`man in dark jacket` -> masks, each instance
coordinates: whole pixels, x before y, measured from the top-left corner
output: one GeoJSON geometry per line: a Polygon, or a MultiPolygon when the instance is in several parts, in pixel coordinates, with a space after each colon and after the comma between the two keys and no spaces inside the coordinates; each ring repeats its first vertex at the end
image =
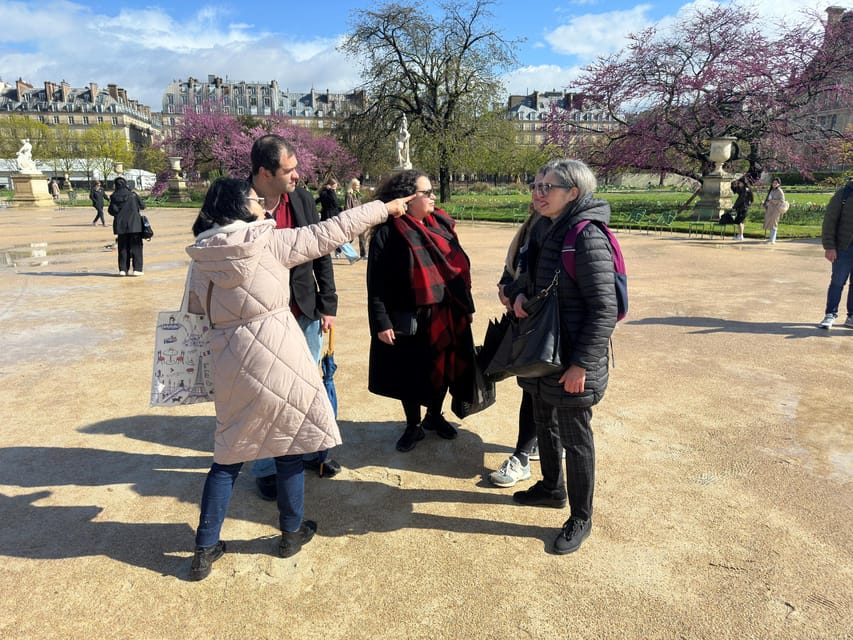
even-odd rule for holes
{"type": "Polygon", "coordinates": [[[847,315],[845,326],[853,328],[853,179],[849,179],[845,186],[836,191],[828,204],[822,227],[822,245],[825,251],[825,257],[832,265],[831,279],[827,294],[825,317],[818,327],[829,330],[837,318],[838,310],[845,284],[849,282],[847,301],[847,315]]]}
{"type": "Polygon", "coordinates": [[[585,164],[576,160],[554,160],[543,166],[532,186],[534,207],[541,217],[531,231],[527,252],[527,276],[506,285],[504,291],[518,317],[525,317],[524,303],[550,284],[557,277],[560,322],[561,360],[568,366],[561,372],[536,378],[519,378],[519,385],[533,397],[533,406],[543,479],[527,490],[516,492],[512,499],[521,505],[563,508],[568,500],[571,514],[552,544],[553,553],[564,554],[576,551],[590,533],[595,472],[595,453],[591,426],[592,408],[602,399],[608,384],[608,344],[618,316],[613,261],[609,241],[597,224],[588,224],[579,235],[575,245],[576,281],[567,274],[561,263],[563,241],[570,228],[582,220],[608,223],[611,210],[606,202],[592,198],[596,185],[595,176],[585,164]],[[565,476],[561,467],[562,452],[566,453],[565,476]]]}
{"type": "MultiPolygon", "coordinates": [[[[251,182],[258,195],[264,198],[263,206],[269,218],[275,219],[277,228],[294,228],[320,222],[313,196],[305,188],[298,186],[297,159],[293,147],[279,135],[271,134],[258,138],[251,149],[252,171],[251,182]]],[[[329,330],[334,322],[338,303],[331,257],[327,255],[316,260],[294,267],[290,273],[291,309],[304,333],[311,353],[319,364],[322,348],[322,333],[329,330]]],[[[268,500],[276,500],[275,464],[269,459],[255,461],[252,470],[261,497],[268,500]]],[[[306,457],[305,466],[318,470],[321,476],[332,477],[341,467],[323,451],[306,457]]]]}
{"type": "Polygon", "coordinates": [[[143,276],[143,240],[142,236],[143,226],[140,212],[146,206],[136,193],[128,188],[126,180],[122,177],[117,177],[115,181],[115,190],[111,196],[108,212],[113,218],[113,232],[117,237],[117,243],[119,275],[124,275],[143,276]]]}
{"type": "Polygon", "coordinates": [[[89,197],[92,202],[93,206],[96,210],[96,215],[92,222],[93,227],[97,222],[100,219],[102,226],[106,226],[103,209],[104,203],[107,198],[101,184],[101,182],[96,180],[90,191],[89,197]]]}

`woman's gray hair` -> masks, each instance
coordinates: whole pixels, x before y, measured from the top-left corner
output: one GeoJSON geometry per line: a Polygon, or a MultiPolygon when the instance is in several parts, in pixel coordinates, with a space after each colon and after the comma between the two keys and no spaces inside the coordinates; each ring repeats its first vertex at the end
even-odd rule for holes
{"type": "Polygon", "coordinates": [[[574,186],[578,188],[579,192],[578,199],[594,193],[597,187],[597,180],[593,172],[584,162],[574,159],[554,159],[542,166],[538,173],[543,176],[553,172],[559,176],[562,184],[566,186],[574,186]]]}

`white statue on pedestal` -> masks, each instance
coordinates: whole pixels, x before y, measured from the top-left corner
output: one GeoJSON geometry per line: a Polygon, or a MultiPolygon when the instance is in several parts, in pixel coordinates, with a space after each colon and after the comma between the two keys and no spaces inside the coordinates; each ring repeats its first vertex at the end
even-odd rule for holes
{"type": "Polygon", "coordinates": [[[32,158],[32,146],[29,139],[24,139],[22,142],[22,146],[16,154],[17,163],[19,172],[25,174],[40,174],[40,172],[36,166],[32,158]]]}
{"type": "Polygon", "coordinates": [[[409,146],[410,135],[407,126],[407,120],[404,113],[401,126],[397,136],[396,150],[397,158],[397,168],[405,170],[411,169],[412,165],[410,161],[409,146]]]}

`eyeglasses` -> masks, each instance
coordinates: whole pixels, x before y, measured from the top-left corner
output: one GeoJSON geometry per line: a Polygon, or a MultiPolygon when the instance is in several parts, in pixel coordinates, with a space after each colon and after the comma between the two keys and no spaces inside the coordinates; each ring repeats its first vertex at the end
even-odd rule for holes
{"type": "Polygon", "coordinates": [[[435,193],[433,188],[428,190],[416,190],[415,194],[420,194],[427,198],[435,197],[435,193]]]}
{"type": "Polygon", "coordinates": [[[573,186],[567,185],[553,185],[549,183],[530,183],[528,186],[532,194],[533,192],[537,193],[542,196],[547,196],[552,189],[564,189],[568,190],[574,187],[573,186]]]}
{"type": "Polygon", "coordinates": [[[262,207],[264,206],[265,202],[265,198],[263,197],[257,196],[259,197],[248,196],[247,199],[251,201],[256,201],[262,207]]]}

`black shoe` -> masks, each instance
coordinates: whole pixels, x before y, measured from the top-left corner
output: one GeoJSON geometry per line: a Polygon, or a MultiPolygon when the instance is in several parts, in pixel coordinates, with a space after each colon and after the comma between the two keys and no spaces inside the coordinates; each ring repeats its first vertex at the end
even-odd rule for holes
{"type": "Polygon", "coordinates": [[[441,437],[447,439],[455,439],[458,434],[457,429],[454,427],[440,414],[438,416],[427,413],[421,424],[422,428],[426,430],[433,430],[441,437]]]}
{"type": "Polygon", "coordinates": [[[542,481],[537,481],[534,485],[525,491],[518,491],[513,494],[513,499],[516,503],[527,506],[538,506],[554,508],[565,508],[567,501],[566,493],[560,489],[550,490],[545,488],[542,481]]]}
{"type": "Polygon", "coordinates": [[[207,577],[211,572],[213,563],[217,560],[222,557],[226,549],[226,545],[222,540],[217,543],[209,547],[201,548],[197,548],[193,559],[189,579],[192,581],[200,581],[207,577]]]}
{"type": "Polygon", "coordinates": [[[319,477],[324,478],[331,478],[338,474],[341,470],[341,465],[334,460],[329,458],[321,462],[315,458],[313,459],[304,461],[304,465],[305,469],[310,469],[318,472],[319,477]]]}
{"type": "Polygon", "coordinates": [[[275,474],[255,478],[258,495],[264,500],[269,501],[273,501],[277,500],[277,478],[275,474]]]}
{"type": "Polygon", "coordinates": [[[295,532],[283,532],[279,547],[279,556],[285,558],[291,557],[299,552],[303,545],[307,544],[315,535],[317,528],[317,522],[309,520],[303,520],[301,527],[295,532]]]}
{"type": "Polygon", "coordinates": [[[553,546],[553,551],[558,554],[568,554],[578,550],[582,543],[589,535],[591,531],[591,520],[584,520],[572,517],[564,523],[562,530],[555,540],[553,546]]]}
{"type": "Polygon", "coordinates": [[[413,449],[418,441],[425,439],[425,434],[423,428],[419,425],[414,426],[407,426],[403,434],[396,443],[396,450],[403,452],[407,452],[413,449]]]}

